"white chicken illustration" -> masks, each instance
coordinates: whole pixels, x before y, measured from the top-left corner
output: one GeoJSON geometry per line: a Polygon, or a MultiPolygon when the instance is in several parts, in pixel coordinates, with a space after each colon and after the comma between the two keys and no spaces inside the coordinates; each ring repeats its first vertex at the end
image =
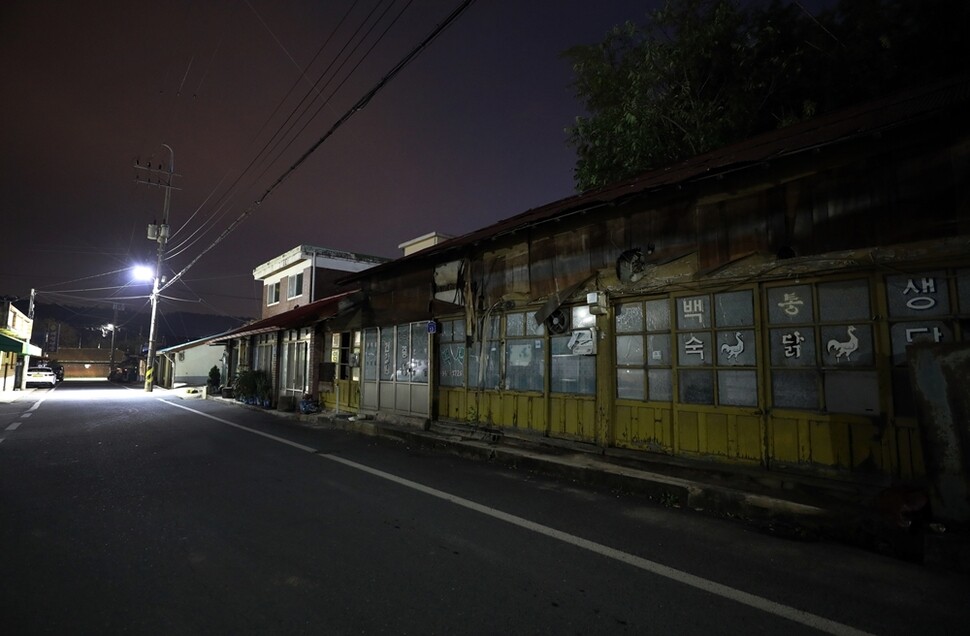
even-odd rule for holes
{"type": "Polygon", "coordinates": [[[859,340],[855,335],[856,327],[850,324],[847,328],[848,341],[842,342],[835,339],[830,339],[827,344],[826,348],[829,353],[835,352],[835,356],[836,360],[843,357],[848,361],[852,353],[858,349],[859,345],[859,340]]]}
{"type": "Polygon", "coordinates": [[[737,359],[740,354],[744,351],[744,343],[742,339],[742,334],[737,331],[735,335],[736,339],[736,344],[730,345],[726,343],[721,345],[720,349],[722,353],[726,353],[728,359],[733,358],[737,359]]]}

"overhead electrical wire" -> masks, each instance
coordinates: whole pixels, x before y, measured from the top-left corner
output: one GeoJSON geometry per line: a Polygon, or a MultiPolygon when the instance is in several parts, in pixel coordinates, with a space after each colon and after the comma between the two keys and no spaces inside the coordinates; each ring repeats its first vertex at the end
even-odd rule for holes
{"type": "MultiPolygon", "coordinates": [[[[398,22],[411,3],[410,0],[358,61],[309,117],[305,117],[314,104],[314,100],[306,101],[306,96],[296,108],[303,108],[296,118],[287,126],[285,132],[281,128],[276,135],[270,153],[276,152],[274,156],[269,157],[264,168],[256,178],[257,181],[263,178],[285,151],[289,150],[309,124],[313,122],[322,110],[328,106],[340,89],[386,35],[389,30],[398,22]],[[295,133],[293,132],[302,119],[303,123],[295,133]]],[[[329,73],[330,69],[340,56],[344,57],[332,72],[321,90],[325,90],[336,80],[337,76],[350,61],[353,56],[393,7],[391,2],[345,55],[346,45],[324,73],[329,73]]],[[[288,118],[284,125],[290,122],[288,118]]]]}
{"type": "Polygon", "coordinates": [[[366,107],[378,93],[419,55],[475,1],[473,0],[464,0],[445,20],[434,28],[431,33],[406,55],[328,129],[326,133],[301,155],[298,160],[279,176],[260,197],[249,206],[209,245],[159,289],[159,292],[169,287],[178,280],[207,253],[213,249],[233,231],[279,187],[328,139],[354,115],[366,107]]]}
{"type": "MultiPolygon", "coordinates": [[[[250,145],[255,142],[294,92],[301,80],[309,83],[310,87],[297,105],[253,158],[216,202],[216,208],[212,213],[191,236],[195,236],[201,231],[200,239],[221,220],[228,211],[228,206],[236,196],[237,186],[247,174],[265,155],[268,147],[281,132],[301,105],[307,100],[311,93],[316,92],[319,97],[321,93],[317,87],[332,67],[335,60],[330,63],[314,83],[306,75],[306,70],[296,62],[262,18],[250,4],[251,9],[276,42],[284,51],[297,68],[300,74],[252,139],[250,145]]],[[[332,41],[358,4],[356,0],[344,14],[312,58],[307,68],[311,67],[332,41]]],[[[354,32],[338,53],[338,57],[356,37],[383,0],[380,0],[354,32]]],[[[183,240],[180,244],[171,248],[177,252],[168,258],[176,256],[196,243],[183,240]]],[[[199,206],[190,218],[175,234],[179,233],[203,207],[199,206]]],[[[227,172],[210,194],[207,201],[216,191],[229,172],[227,172]]]]}

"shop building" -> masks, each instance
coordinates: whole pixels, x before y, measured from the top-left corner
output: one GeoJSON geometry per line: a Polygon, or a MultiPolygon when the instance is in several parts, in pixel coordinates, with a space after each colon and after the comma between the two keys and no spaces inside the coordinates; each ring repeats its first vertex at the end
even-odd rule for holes
{"type": "Polygon", "coordinates": [[[348,344],[348,375],[360,375],[360,412],[415,421],[442,420],[698,461],[728,462],[767,470],[794,471],[859,482],[919,477],[924,471],[917,392],[907,362],[911,348],[925,342],[967,347],[970,335],[970,139],[965,113],[970,99],[970,83],[961,80],[940,84],[784,128],[602,189],[558,201],[344,278],[342,283],[361,288],[352,308],[329,319],[327,342],[348,344]]]}

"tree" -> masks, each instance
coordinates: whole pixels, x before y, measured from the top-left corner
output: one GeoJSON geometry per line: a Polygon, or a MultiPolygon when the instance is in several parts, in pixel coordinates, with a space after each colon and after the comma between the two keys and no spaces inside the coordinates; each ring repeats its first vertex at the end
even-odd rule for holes
{"type": "Polygon", "coordinates": [[[611,30],[600,44],[573,47],[564,53],[574,68],[574,88],[586,111],[567,132],[578,155],[575,178],[579,191],[595,188],[844,105],[880,96],[916,82],[960,72],[957,55],[946,55],[959,50],[959,24],[966,24],[970,13],[966,0],[842,0],[832,9],[811,16],[800,3],[778,0],[742,5],[733,0],[668,0],[664,7],[648,14],[646,25],[627,23],[611,30]]]}

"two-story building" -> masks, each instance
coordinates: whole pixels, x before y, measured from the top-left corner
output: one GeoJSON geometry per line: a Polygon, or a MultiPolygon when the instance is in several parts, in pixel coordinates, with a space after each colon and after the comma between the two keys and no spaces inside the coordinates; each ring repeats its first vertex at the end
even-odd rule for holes
{"type": "MultiPolygon", "coordinates": [[[[223,334],[209,342],[226,344],[228,351],[228,371],[226,377],[232,379],[241,370],[259,369],[269,375],[273,389],[272,404],[291,410],[305,394],[319,398],[321,378],[324,392],[336,391],[337,365],[332,360],[333,343],[325,338],[322,322],[350,304],[353,289],[338,282],[343,278],[389,260],[384,258],[306,245],[301,245],[254,268],[253,275],[263,286],[261,318],[255,322],[223,334]]],[[[353,392],[347,388],[342,398],[345,408],[351,408],[353,392]]],[[[350,350],[351,343],[336,346],[338,352],[350,350]]]]}
{"type": "Polygon", "coordinates": [[[32,333],[33,321],[17,308],[9,301],[0,301],[0,391],[23,389],[23,375],[17,376],[18,365],[22,368],[28,365],[31,356],[39,359],[42,355],[42,349],[30,343],[32,333]]]}

